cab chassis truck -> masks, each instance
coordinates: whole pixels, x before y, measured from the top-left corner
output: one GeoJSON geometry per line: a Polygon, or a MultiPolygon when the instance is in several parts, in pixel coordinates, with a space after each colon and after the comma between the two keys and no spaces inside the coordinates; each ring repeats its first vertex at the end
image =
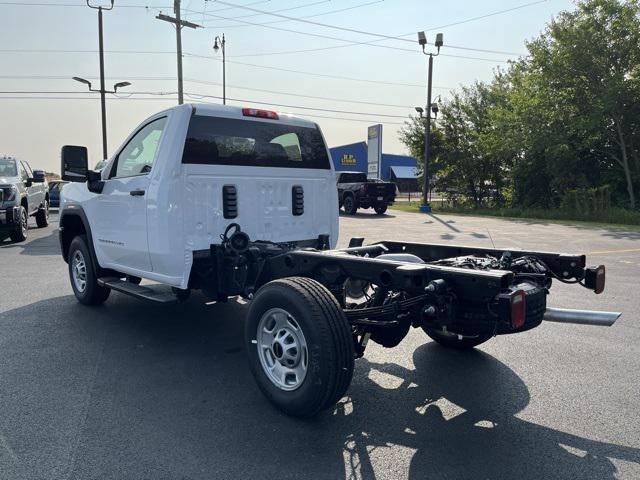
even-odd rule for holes
{"type": "Polygon", "coordinates": [[[554,282],[577,283],[599,295],[605,288],[605,266],[587,267],[585,256],[522,250],[389,241],[365,245],[363,238],[351,238],[348,248],[336,249],[338,220],[335,176],[321,131],[315,123],[269,111],[246,108],[205,105],[183,105],[161,112],[140,124],[100,172],[88,170],[87,148],[69,145],[62,148],[62,178],[72,181],[61,191],[60,236],[62,255],[68,265],[71,285],[79,303],[99,306],[113,290],[159,304],[184,302],[194,288],[220,303],[236,295],[250,301],[244,333],[250,368],[261,391],[279,409],[292,416],[310,417],[334,405],[348,391],[356,359],[362,357],[370,340],[389,348],[397,346],[412,328],[419,328],[444,348],[470,349],[498,335],[520,333],[539,326],[543,321],[612,326],[620,313],[547,308],[547,297],[554,282]],[[142,278],[156,282],[140,284],[142,278]]]}

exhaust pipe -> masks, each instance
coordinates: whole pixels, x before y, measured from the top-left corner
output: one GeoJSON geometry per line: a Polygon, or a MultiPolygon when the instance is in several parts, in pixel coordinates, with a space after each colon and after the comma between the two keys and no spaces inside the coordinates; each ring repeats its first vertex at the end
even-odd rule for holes
{"type": "Polygon", "coordinates": [[[609,312],[582,310],[547,308],[543,318],[545,321],[561,323],[565,323],[598,326],[612,326],[621,315],[621,312],[609,312]]]}

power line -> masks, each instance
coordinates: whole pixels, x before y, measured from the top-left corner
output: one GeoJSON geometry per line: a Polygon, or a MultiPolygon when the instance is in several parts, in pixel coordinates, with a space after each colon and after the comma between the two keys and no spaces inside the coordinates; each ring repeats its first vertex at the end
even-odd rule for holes
{"type": "MultiPolygon", "coordinates": [[[[95,97],[87,96],[82,97],[74,96],[72,97],[56,95],[56,92],[39,92],[47,96],[32,96],[33,92],[0,92],[0,100],[80,100],[95,101],[95,97]]],[[[375,122],[390,125],[404,125],[404,122],[395,122],[383,120],[376,118],[370,119],[327,116],[310,113],[305,112],[302,116],[306,117],[319,118],[362,123],[371,123],[375,122]]],[[[165,98],[153,97],[135,97],[113,96],[109,100],[128,100],[175,101],[177,92],[162,94],[168,96],[165,98]]],[[[196,94],[185,92],[185,96],[199,100],[203,103],[212,103],[210,102],[202,102],[201,98],[208,98],[221,99],[221,97],[209,95],[196,94]]],[[[258,104],[279,106],[283,105],[255,101],[231,98],[228,100],[253,104],[258,104]]],[[[293,106],[286,108],[294,108],[301,109],[306,107],[293,106]]],[[[83,91],[78,93],[85,94],[83,91]]],[[[376,114],[367,114],[374,116],[376,114]]],[[[64,93],[72,93],[70,92],[61,92],[64,93]]],[[[406,117],[397,117],[400,118],[408,118],[406,117]]]]}
{"type": "MultiPolygon", "coordinates": [[[[79,4],[71,3],[52,3],[30,2],[14,2],[0,1],[0,5],[14,6],[27,7],[78,7],[86,8],[86,3],[77,3],[79,4]]],[[[157,6],[138,4],[116,4],[115,6],[119,8],[130,8],[151,9],[155,10],[173,8],[169,6],[157,6]]]]}
{"type": "MultiPolygon", "coordinates": [[[[259,14],[273,16],[291,21],[295,21],[317,26],[343,31],[346,31],[359,34],[373,36],[384,39],[404,41],[413,43],[413,41],[404,38],[354,29],[346,27],[341,27],[337,26],[314,21],[298,17],[292,17],[272,12],[261,10],[246,6],[240,6],[221,0],[217,0],[217,3],[229,6],[235,6],[242,9],[259,13],[259,14]]],[[[239,21],[235,18],[231,20],[239,21]]]]}
{"type": "MultiPolygon", "coordinates": [[[[237,7],[247,10],[257,12],[261,14],[273,16],[289,20],[337,30],[350,32],[365,35],[374,36],[381,39],[401,41],[408,42],[413,44],[416,41],[405,38],[402,36],[395,36],[361,30],[318,22],[298,17],[292,17],[272,12],[261,10],[246,6],[239,6],[237,7]]],[[[509,55],[521,55],[518,53],[489,50],[446,45],[451,48],[489,53],[493,53],[509,55]]],[[[217,0],[219,4],[230,6],[237,6],[231,3],[221,0],[217,0]]]]}
{"type": "MultiPolygon", "coordinates": [[[[365,83],[386,85],[402,87],[424,88],[424,84],[417,84],[375,79],[344,76],[298,70],[281,67],[257,64],[245,62],[227,60],[228,63],[262,69],[266,69],[316,77],[350,81],[365,83]]],[[[143,52],[129,51],[117,52],[107,51],[104,53],[149,53],[174,54],[174,52],[163,52],[157,51],[143,52]]],[[[217,58],[210,56],[197,55],[185,52],[184,55],[196,58],[200,58],[219,61],[217,58]]],[[[175,81],[175,77],[139,77],[140,80],[162,80],[166,79],[175,81]]],[[[36,52],[49,53],[74,53],[77,51],[39,50],[36,52]]],[[[435,89],[448,90],[454,89],[456,87],[434,86],[435,89]]],[[[31,50],[11,50],[11,52],[34,52],[31,50]]],[[[90,51],[80,51],[80,53],[94,53],[97,51],[90,51]]],[[[61,75],[60,79],[67,79],[70,77],[62,77],[61,75]]],[[[10,76],[3,76],[6,78],[10,76]]]]}
{"type": "MultiPolygon", "coordinates": [[[[241,102],[246,102],[263,105],[272,105],[285,108],[292,108],[312,111],[356,115],[365,115],[374,117],[397,118],[406,118],[406,115],[395,115],[372,112],[367,112],[349,111],[294,105],[260,101],[247,99],[229,98],[229,100],[241,102]]],[[[0,95],[70,95],[85,94],[85,92],[67,91],[38,91],[33,90],[29,91],[0,91],[0,95]]],[[[161,92],[144,91],[140,92],[129,92],[116,94],[110,93],[116,98],[124,98],[134,95],[154,95],[159,96],[174,95],[178,92],[161,92]]],[[[220,99],[221,97],[213,95],[196,93],[192,92],[188,94],[193,98],[211,98],[220,99]]]]}
{"type": "MultiPolygon", "coordinates": [[[[510,8],[493,12],[486,14],[438,26],[429,27],[426,31],[430,31],[459,25],[507,13],[529,7],[535,5],[547,2],[549,0],[540,0],[523,4],[510,8]]],[[[358,42],[342,45],[336,45],[311,49],[291,51],[289,52],[281,52],[278,54],[291,53],[307,53],[328,50],[345,48],[357,45],[373,45],[378,42],[385,41],[385,39],[377,39],[364,42],[358,42]]],[[[383,1],[384,0],[379,0],[366,3],[343,9],[302,17],[299,18],[309,18],[324,15],[328,13],[336,13],[342,11],[369,5],[383,1]]],[[[249,25],[229,25],[219,26],[215,28],[243,27],[250,26],[249,25]]],[[[266,22],[260,25],[286,22],[291,20],[277,20],[272,22],[266,22]]],[[[397,37],[406,37],[416,35],[415,31],[400,35],[397,37]]]]}
{"type": "MultiPolygon", "coordinates": [[[[273,10],[274,13],[288,11],[305,8],[316,5],[326,3],[328,3],[332,0],[317,0],[313,2],[295,6],[276,10],[273,10]]],[[[259,16],[264,15],[260,13],[255,13],[247,15],[242,15],[232,18],[247,18],[259,16]]],[[[221,9],[220,10],[216,10],[213,12],[219,12],[225,9],[221,9]]],[[[239,8],[249,8],[246,5],[239,8]]],[[[231,7],[232,9],[237,7],[231,7]]]]}
{"type": "MultiPolygon", "coordinates": [[[[379,48],[390,49],[396,51],[406,51],[415,54],[419,50],[386,45],[375,44],[368,42],[359,42],[348,39],[304,31],[295,30],[252,22],[244,20],[235,20],[236,21],[250,25],[291,33],[344,42],[352,45],[365,44],[379,48]]],[[[306,52],[311,50],[295,50],[297,51],[276,52],[240,55],[234,55],[235,58],[251,56],[275,55],[306,52]]],[[[442,56],[446,56],[463,59],[488,61],[496,63],[507,63],[507,61],[476,57],[472,57],[447,54],[442,54],[442,56]]],[[[233,18],[226,17],[209,13],[204,13],[205,16],[230,20],[234,20],[233,18]]],[[[398,37],[386,36],[382,36],[386,39],[398,39],[398,37]]],[[[400,40],[413,43],[413,41],[406,39],[400,40]]],[[[217,0],[222,4],[234,5],[217,0]]],[[[379,36],[381,34],[369,34],[379,36]]],[[[486,53],[494,53],[492,50],[486,53]]],[[[296,17],[289,17],[295,20],[296,17]]],[[[460,49],[465,47],[456,47],[460,49]]]]}
{"type": "MultiPolygon", "coordinates": [[[[229,87],[237,89],[251,91],[304,98],[323,100],[345,103],[359,104],[395,108],[409,109],[414,108],[411,106],[376,102],[360,100],[320,96],[274,90],[263,89],[236,85],[229,85],[229,87]]],[[[56,76],[36,75],[24,76],[0,75],[0,80],[7,79],[56,80],[69,80],[71,76],[56,76]]],[[[144,77],[126,76],[130,80],[153,81],[174,81],[176,77],[144,77]]],[[[184,78],[185,82],[214,86],[221,86],[220,82],[213,82],[188,78],[184,78]]],[[[120,77],[104,77],[107,79],[114,79],[120,77]]],[[[97,77],[82,77],[93,80],[97,77]]]]}
{"type": "MultiPolygon", "coordinates": [[[[310,15],[299,17],[304,19],[313,18],[330,14],[342,12],[363,7],[383,2],[385,0],[376,0],[367,2],[344,8],[336,9],[310,15]]],[[[222,29],[231,28],[237,28],[246,27],[249,25],[219,25],[215,26],[212,26],[212,28],[222,29]]],[[[289,22],[291,20],[276,20],[267,22],[263,22],[259,25],[267,25],[279,23],[289,22]]],[[[205,20],[206,22],[215,20],[205,20]]]]}

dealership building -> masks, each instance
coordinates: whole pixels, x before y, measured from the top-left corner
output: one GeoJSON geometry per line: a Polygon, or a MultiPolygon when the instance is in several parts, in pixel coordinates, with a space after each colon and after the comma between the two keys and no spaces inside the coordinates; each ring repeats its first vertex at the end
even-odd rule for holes
{"type": "MultiPolygon", "coordinates": [[[[414,157],[403,155],[390,154],[382,153],[380,157],[380,177],[382,180],[395,182],[400,190],[404,192],[411,191],[415,192],[420,190],[418,183],[418,174],[416,173],[417,161],[414,157]]],[[[336,171],[355,171],[365,173],[368,171],[368,147],[367,142],[361,141],[356,143],[330,148],[331,157],[336,171]]]]}

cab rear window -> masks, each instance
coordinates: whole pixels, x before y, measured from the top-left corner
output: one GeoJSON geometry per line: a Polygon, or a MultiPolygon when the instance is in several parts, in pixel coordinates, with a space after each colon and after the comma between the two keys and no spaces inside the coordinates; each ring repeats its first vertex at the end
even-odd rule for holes
{"type": "Polygon", "coordinates": [[[191,118],[181,162],[189,164],[201,164],[322,169],[330,169],[326,147],[318,129],[286,125],[277,120],[265,121],[243,120],[196,115],[191,118]]]}

